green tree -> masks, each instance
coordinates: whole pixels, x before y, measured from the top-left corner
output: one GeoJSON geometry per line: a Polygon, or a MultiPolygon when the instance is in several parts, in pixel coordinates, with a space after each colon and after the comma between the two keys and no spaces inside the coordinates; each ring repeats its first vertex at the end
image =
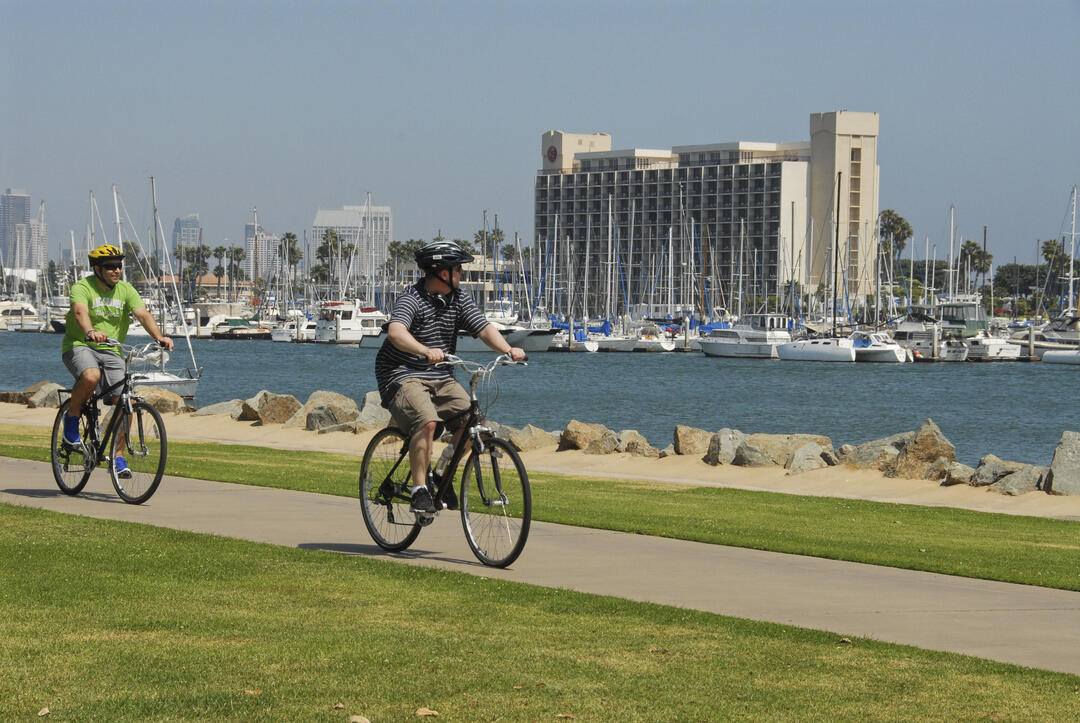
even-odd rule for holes
{"type": "Polygon", "coordinates": [[[222,277],[225,271],[224,260],[229,252],[228,248],[222,245],[214,247],[212,253],[213,257],[217,259],[217,265],[215,266],[214,273],[217,278],[217,288],[216,292],[219,299],[221,298],[221,287],[222,277]]]}
{"type": "Polygon", "coordinates": [[[909,223],[893,209],[887,209],[880,212],[878,221],[879,243],[883,248],[886,256],[891,259],[892,270],[896,268],[896,262],[900,257],[908,241],[913,235],[913,231],[909,223]]]}
{"type": "Polygon", "coordinates": [[[296,234],[292,232],[286,232],[282,238],[282,244],[284,248],[284,259],[290,270],[290,288],[295,291],[296,287],[297,273],[297,268],[303,257],[296,234]]]}

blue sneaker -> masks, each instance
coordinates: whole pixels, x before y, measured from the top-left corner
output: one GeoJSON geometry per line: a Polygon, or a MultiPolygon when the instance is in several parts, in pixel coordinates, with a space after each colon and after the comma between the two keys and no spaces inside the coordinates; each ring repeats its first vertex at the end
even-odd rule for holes
{"type": "Polygon", "coordinates": [[[117,456],[114,461],[114,468],[119,479],[129,479],[132,477],[132,473],[123,457],[117,456]]]}
{"type": "Polygon", "coordinates": [[[63,441],[70,446],[81,446],[82,442],[79,430],[80,417],[72,417],[65,414],[63,425],[63,441]]]}

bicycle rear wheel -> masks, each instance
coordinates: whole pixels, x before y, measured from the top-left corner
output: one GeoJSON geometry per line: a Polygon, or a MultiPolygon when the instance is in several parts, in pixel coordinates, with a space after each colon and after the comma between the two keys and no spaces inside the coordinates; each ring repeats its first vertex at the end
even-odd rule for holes
{"type": "Polygon", "coordinates": [[[146,402],[137,401],[132,403],[132,410],[130,414],[118,408],[116,412],[122,415],[117,422],[117,431],[126,430],[126,440],[123,447],[118,446],[119,434],[113,434],[110,452],[114,463],[110,468],[113,486],[120,497],[129,504],[141,504],[152,496],[160,484],[165,467],[167,452],[167,440],[164,424],[158,411],[146,402]],[[118,455],[124,457],[131,475],[128,479],[120,477],[115,466],[115,460],[118,455]]]}
{"type": "Polygon", "coordinates": [[[359,483],[359,494],[365,526],[375,543],[387,551],[400,551],[409,547],[419,534],[421,527],[416,514],[410,510],[411,470],[408,452],[408,440],[403,432],[393,428],[386,428],[375,434],[367,448],[363,458],[359,483]]]}
{"type": "Polygon", "coordinates": [[[524,548],[529,532],[531,520],[531,493],[526,470],[517,452],[504,440],[494,438],[487,441],[483,452],[473,451],[468,458],[462,477],[460,507],[465,536],[472,551],[480,561],[489,566],[506,567],[516,560],[524,548]]]}
{"type": "Polygon", "coordinates": [[[77,447],[68,446],[63,441],[64,418],[70,408],[71,402],[69,398],[60,407],[54,421],[51,437],[51,461],[54,478],[60,490],[66,495],[77,495],[85,486],[98,461],[89,440],[89,418],[84,414],[80,415],[79,431],[83,443],[77,447]]]}

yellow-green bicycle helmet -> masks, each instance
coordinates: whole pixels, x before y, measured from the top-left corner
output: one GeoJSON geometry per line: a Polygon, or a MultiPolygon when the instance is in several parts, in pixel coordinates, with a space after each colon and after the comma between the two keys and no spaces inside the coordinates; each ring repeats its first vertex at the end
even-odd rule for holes
{"type": "Polygon", "coordinates": [[[124,256],[123,252],[116,246],[108,244],[104,244],[90,251],[88,255],[90,264],[93,266],[108,260],[122,260],[124,256]]]}

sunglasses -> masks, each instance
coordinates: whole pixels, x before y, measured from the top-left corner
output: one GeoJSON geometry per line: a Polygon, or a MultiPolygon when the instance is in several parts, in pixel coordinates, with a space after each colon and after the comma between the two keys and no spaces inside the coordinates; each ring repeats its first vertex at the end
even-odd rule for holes
{"type": "Polygon", "coordinates": [[[117,270],[122,268],[123,264],[119,262],[114,262],[112,263],[106,263],[101,265],[103,269],[108,270],[117,270]]]}

